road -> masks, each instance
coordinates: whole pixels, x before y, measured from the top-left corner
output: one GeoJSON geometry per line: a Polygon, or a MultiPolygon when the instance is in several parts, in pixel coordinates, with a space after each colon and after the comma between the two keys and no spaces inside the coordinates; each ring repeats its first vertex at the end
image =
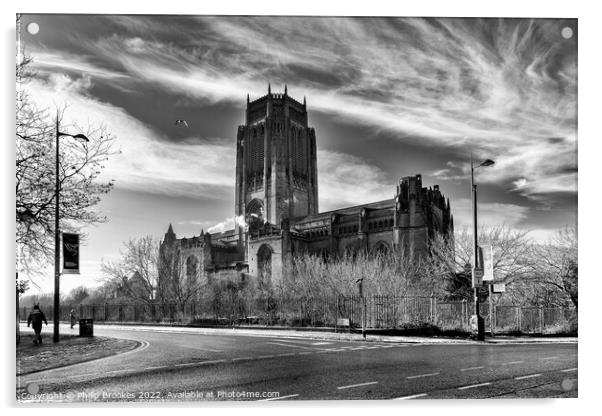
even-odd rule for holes
{"type": "Polygon", "coordinates": [[[142,343],[139,348],[128,353],[63,368],[17,377],[17,398],[24,401],[40,398],[51,401],[113,401],[228,400],[306,400],[488,398],[545,397],[577,397],[577,343],[497,344],[422,344],[321,340],[282,335],[199,334],[189,330],[170,329],[163,331],[148,330],[138,327],[95,326],[95,334],[138,340],[142,343]],[[26,392],[35,392],[39,396],[24,396],[26,392]]]}

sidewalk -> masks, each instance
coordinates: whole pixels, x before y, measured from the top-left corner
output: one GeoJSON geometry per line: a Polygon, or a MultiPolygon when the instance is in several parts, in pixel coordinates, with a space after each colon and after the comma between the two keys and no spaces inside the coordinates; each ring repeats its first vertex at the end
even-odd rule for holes
{"type": "MultiPolygon", "coordinates": [[[[285,329],[221,328],[210,328],[175,326],[129,325],[124,324],[118,325],[112,325],[96,324],[95,327],[99,329],[111,329],[137,331],[143,331],[211,335],[226,335],[268,337],[307,338],[321,340],[332,340],[363,341],[362,335],[357,333],[339,333],[320,331],[285,329]]],[[[476,344],[473,340],[465,338],[437,337],[402,336],[379,335],[367,334],[365,342],[374,342],[406,343],[417,344],[476,344]]],[[[538,337],[524,336],[520,337],[510,336],[497,336],[493,337],[487,337],[485,341],[480,343],[506,344],[521,343],[577,343],[578,337],[538,337]]]]}
{"type": "Polygon", "coordinates": [[[80,337],[70,334],[61,334],[59,343],[53,343],[51,334],[45,333],[43,345],[33,345],[33,335],[28,331],[22,331],[21,341],[16,348],[16,368],[17,376],[29,374],[103,358],[132,350],[141,344],[138,341],[108,337],[80,337]]]}

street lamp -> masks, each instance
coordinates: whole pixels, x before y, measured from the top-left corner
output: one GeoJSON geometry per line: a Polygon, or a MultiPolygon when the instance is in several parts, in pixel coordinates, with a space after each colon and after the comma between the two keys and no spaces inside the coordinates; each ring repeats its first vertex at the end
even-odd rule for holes
{"type": "Polygon", "coordinates": [[[472,156],[471,154],[471,192],[473,216],[473,253],[474,263],[472,269],[472,277],[474,300],[474,310],[473,325],[476,323],[477,331],[477,340],[484,341],[484,323],[480,315],[479,300],[479,288],[476,282],[475,274],[481,265],[479,265],[477,228],[477,186],[474,180],[474,169],[481,167],[487,167],[492,165],[496,162],[490,159],[487,159],[475,167],[472,156]]]}
{"type": "Polygon", "coordinates": [[[53,339],[55,343],[59,342],[59,316],[60,275],[60,231],[59,226],[60,210],[59,206],[60,192],[59,167],[60,156],[59,149],[59,138],[62,136],[68,136],[88,142],[89,140],[84,134],[77,134],[73,135],[59,131],[59,119],[57,111],[56,126],[56,148],[55,171],[55,254],[54,300],[53,339]]]}

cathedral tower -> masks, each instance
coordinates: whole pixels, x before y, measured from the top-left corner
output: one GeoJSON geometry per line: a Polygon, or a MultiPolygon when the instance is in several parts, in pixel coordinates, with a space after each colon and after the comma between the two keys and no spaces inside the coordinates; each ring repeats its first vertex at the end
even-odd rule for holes
{"type": "MultiPolygon", "coordinates": [[[[302,104],[288,95],[286,85],[283,93],[273,93],[268,85],[268,94],[253,101],[247,96],[246,116],[245,125],[239,125],[237,138],[235,211],[237,216],[243,216],[247,222],[269,223],[278,227],[284,224],[293,224],[296,220],[318,213],[316,146],[315,130],[309,127],[305,99],[302,104]]],[[[236,224],[239,241],[243,241],[243,230],[236,224]]]]}

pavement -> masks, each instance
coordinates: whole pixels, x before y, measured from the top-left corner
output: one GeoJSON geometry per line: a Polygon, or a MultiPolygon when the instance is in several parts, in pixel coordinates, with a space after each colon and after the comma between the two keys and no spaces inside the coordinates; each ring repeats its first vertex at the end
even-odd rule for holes
{"type": "MultiPolygon", "coordinates": [[[[369,342],[407,343],[418,344],[474,344],[473,339],[446,337],[395,336],[368,334],[365,340],[360,333],[349,333],[344,330],[338,332],[285,329],[260,329],[236,327],[232,328],[212,328],[158,325],[130,325],[108,324],[101,327],[122,330],[126,329],[130,331],[145,331],[188,334],[217,335],[256,336],[262,337],[283,336],[297,338],[308,338],[322,340],[358,341],[369,342]]],[[[483,342],[490,343],[577,343],[578,337],[548,337],[526,336],[507,336],[501,335],[492,337],[488,336],[483,342]]]]}
{"type": "Polygon", "coordinates": [[[461,339],[371,336],[365,341],[357,334],[339,334],[319,332],[273,331],[232,329],[146,327],[95,325],[95,335],[137,340],[141,346],[129,352],[94,361],[17,377],[17,400],[22,403],[37,402],[75,402],[124,401],[147,402],[215,400],[315,400],[468,398],[541,397],[578,397],[577,339],[526,338],[496,337],[493,342],[477,342],[461,339]]]}

